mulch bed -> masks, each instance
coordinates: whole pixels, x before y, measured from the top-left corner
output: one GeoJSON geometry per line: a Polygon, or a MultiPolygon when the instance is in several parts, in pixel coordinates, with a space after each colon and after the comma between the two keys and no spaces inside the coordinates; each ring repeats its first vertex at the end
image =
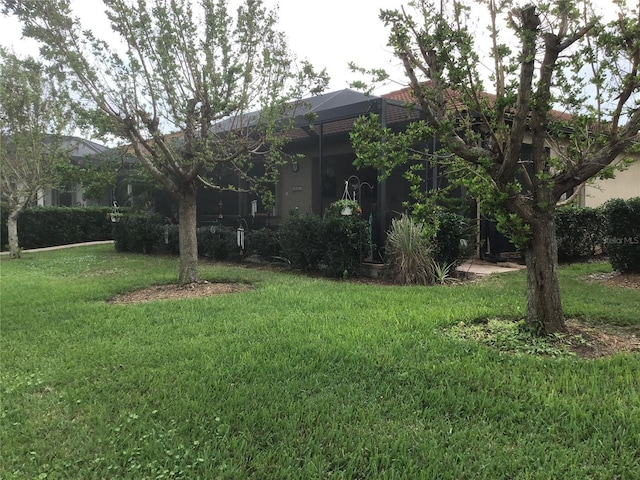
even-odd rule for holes
{"type": "Polygon", "coordinates": [[[240,283],[211,283],[206,282],[197,283],[181,286],[175,284],[159,285],[121,294],[111,299],[110,303],[117,304],[138,303],[169,299],[197,298],[218,295],[231,294],[245,292],[252,289],[251,285],[240,283]]]}

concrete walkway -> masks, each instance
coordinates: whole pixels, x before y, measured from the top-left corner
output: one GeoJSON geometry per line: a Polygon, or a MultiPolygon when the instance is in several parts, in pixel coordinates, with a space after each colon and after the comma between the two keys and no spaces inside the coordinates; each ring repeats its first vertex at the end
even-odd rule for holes
{"type": "MultiPolygon", "coordinates": [[[[41,248],[25,250],[22,250],[22,253],[29,253],[47,251],[56,250],[81,246],[99,245],[106,244],[114,244],[113,240],[109,240],[105,241],[97,241],[81,243],[61,245],[41,248]]],[[[0,255],[8,255],[9,253],[8,251],[0,252],[0,255]]]]}
{"type": "Polygon", "coordinates": [[[476,275],[487,275],[495,273],[503,273],[521,270],[526,268],[525,266],[516,263],[508,262],[493,263],[478,259],[469,259],[458,266],[456,270],[459,274],[467,275],[471,274],[476,275]]]}

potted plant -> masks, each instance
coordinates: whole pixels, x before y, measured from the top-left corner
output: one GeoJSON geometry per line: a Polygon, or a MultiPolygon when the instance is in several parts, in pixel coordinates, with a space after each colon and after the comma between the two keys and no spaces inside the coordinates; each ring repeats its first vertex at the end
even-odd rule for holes
{"type": "Polygon", "coordinates": [[[107,212],[107,217],[112,221],[110,222],[116,223],[114,222],[119,222],[123,215],[122,213],[118,212],[109,212],[108,214],[107,212]]]}
{"type": "Polygon", "coordinates": [[[362,210],[357,202],[358,201],[347,199],[341,199],[330,204],[327,210],[327,215],[332,216],[358,216],[362,214],[362,210]]]}

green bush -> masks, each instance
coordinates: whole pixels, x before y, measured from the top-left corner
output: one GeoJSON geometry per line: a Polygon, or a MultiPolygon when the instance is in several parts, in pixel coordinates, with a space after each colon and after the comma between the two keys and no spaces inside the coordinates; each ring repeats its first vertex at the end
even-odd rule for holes
{"type": "Polygon", "coordinates": [[[113,232],[116,250],[122,252],[132,252],[149,254],[153,253],[154,249],[164,244],[164,233],[161,216],[157,214],[124,214],[119,221],[114,223],[113,232]]]}
{"type": "Polygon", "coordinates": [[[433,251],[434,261],[439,265],[457,265],[467,254],[467,249],[464,245],[468,245],[475,235],[475,228],[465,216],[452,212],[441,210],[437,212],[436,217],[438,224],[438,229],[433,242],[433,251]]]}
{"type": "MultiPolygon", "coordinates": [[[[198,256],[221,259],[227,259],[230,255],[225,243],[221,248],[219,239],[220,235],[216,236],[210,227],[198,227],[196,232],[198,256]],[[217,255],[213,255],[216,249],[217,244],[217,255]]],[[[173,255],[179,255],[180,251],[179,236],[179,226],[175,224],[162,225],[163,233],[163,239],[167,252],[173,255]],[[166,236],[166,244],[165,241],[165,234],[166,236]]]]}
{"type": "Polygon", "coordinates": [[[596,254],[603,244],[604,236],[604,214],[601,208],[575,207],[564,207],[557,210],[556,215],[556,235],[558,250],[558,257],[560,261],[570,261],[590,257],[596,254]]]}
{"type": "Polygon", "coordinates": [[[281,248],[281,255],[289,260],[292,267],[307,271],[320,272],[326,275],[335,277],[346,276],[357,276],[360,272],[361,262],[369,250],[368,227],[367,222],[355,216],[337,216],[322,218],[311,215],[302,216],[292,215],[286,219],[278,232],[281,248]]]}
{"type": "MultiPolygon", "coordinates": [[[[116,250],[149,254],[163,251],[177,256],[180,252],[179,237],[179,225],[172,224],[168,225],[164,224],[159,214],[131,214],[124,215],[120,221],[115,224],[114,233],[116,250]]],[[[198,255],[218,260],[240,259],[236,235],[236,229],[228,226],[216,226],[214,227],[200,227],[196,231],[198,255]]]]}
{"type": "Polygon", "coordinates": [[[611,265],[615,270],[625,273],[629,272],[640,273],[640,196],[628,200],[614,199],[607,202],[604,206],[605,228],[605,245],[611,265]]]}
{"type": "Polygon", "coordinates": [[[217,225],[210,229],[211,235],[211,249],[209,255],[212,258],[216,260],[233,260],[238,261],[241,259],[240,254],[240,249],[237,244],[237,233],[235,227],[217,225]]]}
{"type": "Polygon", "coordinates": [[[322,231],[323,219],[314,215],[304,215],[292,214],[286,218],[284,222],[280,227],[278,234],[281,247],[281,255],[289,260],[292,267],[307,271],[319,271],[321,262],[323,260],[325,249],[325,244],[322,231]]]}
{"type": "Polygon", "coordinates": [[[200,227],[196,229],[198,255],[202,257],[206,257],[213,258],[213,246],[214,236],[211,227],[200,227]]]}
{"type": "Polygon", "coordinates": [[[247,251],[251,254],[256,254],[261,258],[267,260],[280,255],[281,248],[277,231],[266,227],[261,229],[249,231],[247,234],[247,251]]]}
{"type": "MultiPolygon", "coordinates": [[[[20,216],[18,220],[18,235],[20,247],[24,249],[29,249],[68,244],[113,239],[112,224],[107,215],[113,210],[108,207],[33,207],[26,210],[20,216]]],[[[3,224],[0,233],[3,249],[7,242],[7,225],[8,211],[4,203],[0,210],[0,220],[3,224]]]]}
{"type": "Polygon", "coordinates": [[[341,216],[339,217],[328,217],[322,221],[322,236],[325,244],[324,261],[327,276],[335,277],[356,276],[360,274],[362,261],[369,251],[368,234],[368,223],[355,216],[341,216]]]}

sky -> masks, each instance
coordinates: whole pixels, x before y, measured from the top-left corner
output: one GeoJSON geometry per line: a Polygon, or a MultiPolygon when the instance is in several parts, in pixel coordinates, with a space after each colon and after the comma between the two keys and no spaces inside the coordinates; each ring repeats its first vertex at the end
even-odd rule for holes
{"type": "MultiPolygon", "coordinates": [[[[348,64],[351,60],[363,68],[384,68],[391,76],[391,81],[375,89],[374,94],[382,94],[405,87],[407,83],[399,61],[387,46],[388,30],[378,18],[380,9],[395,9],[407,4],[409,0],[324,0],[320,2],[307,2],[300,0],[263,0],[267,7],[279,6],[279,28],[288,36],[290,48],[299,59],[309,60],[318,71],[325,67],[331,79],[327,92],[348,88],[350,81],[369,80],[349,70],[348,64]]],[[[104,8],[101,0],[71,0],[74,10],[80,17],[85,27],[91,29],[101,38],[107,38],[112,33],[108,22],[102,12],[104,8]]],[[[16,53],[38,55],[37,43],[22,37],[20,24],[13,18],[0,16],[0,45],[13,48],[16,53]]],[[[480,41],[476,45],[480,58],[488,60],[489,46],[480,41]]],[[[477,29],[482,29],[484,34],[486,12],[476,12],[477,29]]],[[[595,0],[595,4],[601,8],[612,4],[612,0],[595,0]]],[[[241,0],[228,0],[233,5],[238,5],[241,0]]],[[[608,12],[605,8],[604,13],[611,15],[615,8],[608,12]]],[[[515,0],[523,3],[527,0],[515,0]]]]}
{"type": "MultiPolygon", "coordinates": [[[[387,45],[388,32],[378,17],[380,9],[399,8],[404,2],[400,0],[324,0],[320,2],[307,2],[299,0],[264,0],[265,5],[272,7],[279,5],[279,28],[288,36],[290,48],[298,58],[309,60],[317,70],[326,68],[331,80],[327,92],[348,88],[348,83],[362,77],[349,71],[348,64],[351,60],[364,68],[385,68],[390,74],[394,82],[381,87],[383,92],[402,88],[404,80],[399,61],[395,59],[387,45]]],[[[16,19],[0,16],[0,45],[11,48],[18,54],[38,55],[38,47],[35,42],[22,38],[21,27],[16,19]]],[[[104,38],[110,31],[107,20],[99,14],[103,9],[101,0],[72,0],[75,9],[85,26],[104,38]]]]}

